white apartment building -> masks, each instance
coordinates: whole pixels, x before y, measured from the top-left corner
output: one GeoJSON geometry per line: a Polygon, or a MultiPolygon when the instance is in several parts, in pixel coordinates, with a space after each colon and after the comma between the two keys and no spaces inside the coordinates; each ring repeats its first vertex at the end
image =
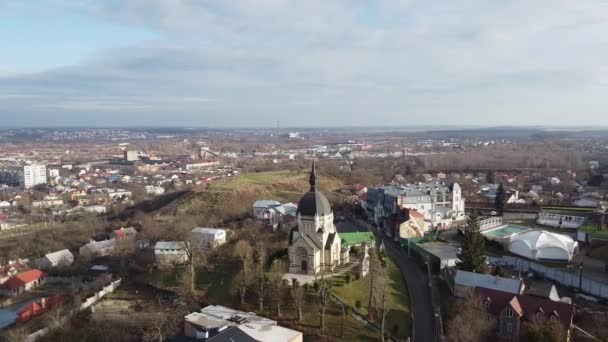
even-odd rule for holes
{"type": "Polygon", "coordinates": [[[26,189],[32,188],[36,185],[41,184],[47,184],[47,174],[45,165],[31,164],[33,165],[25,165],[23,168],[23,184],[26,189]]]}

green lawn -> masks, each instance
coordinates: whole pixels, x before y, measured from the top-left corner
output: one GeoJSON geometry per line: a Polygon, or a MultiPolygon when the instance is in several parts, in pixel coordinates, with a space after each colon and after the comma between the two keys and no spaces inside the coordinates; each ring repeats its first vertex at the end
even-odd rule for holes
{"type": "MultiPolygon", "coordinates": [[[[389,283],[390,291],[390,296],[388,301],[390,308],[386,320],[386,330],[394,334],[396,328],[396,335],[403,340],[410,336],[411,315],[408,292],[400,272],[396,265],[387,257],[390,279],[389,283]]],[[[354,280],[349,283],[334,288],[334,294],[363,315],[367,315],[367,311],[370,281],[369,276],[358,280],[354,280]],[[356,303],[358,299],[362,305],[361,309],[356,309],[356,303]]],[[[344,277],[339,277],[339,285],[344,279],[344,277]]]]}
{"type": "MultiPolygon", "coordinates": [[[[323,335],[337,340],[348,341],[378,341],[380,338],[380,334],[370,329],[363,323],[357,320],[351,315],[347,314],[344,323],[344,336],[339,338],[342,316],[341,307],[331,302],[326,310],[325,321],[326,328],[323,335]]],[[[313,335],[318,334],[319,321],[318,300],[317,295],[313,293],[309,293],[303,307],[303,319],[301,324],[295,324],[294,328],[303,332],[308,335],[313,335]]]]}
{"type": "Polygon", "coordinates": [[[585,232],[590,233],[593,238],[602,239],[608,240],[608,230],[604,229],[605,230],[597,230],[597,226],[594,224],[586,224],[580,228],[580,230],[585,232]]]}

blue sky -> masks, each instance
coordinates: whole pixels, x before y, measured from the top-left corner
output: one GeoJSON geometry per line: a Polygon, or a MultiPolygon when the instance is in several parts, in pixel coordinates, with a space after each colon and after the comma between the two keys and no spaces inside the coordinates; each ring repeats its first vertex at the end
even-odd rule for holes
{"type": "Polygon", "coordinates": [[[173,0],[47,0],[35,1],[0,0],[0,40],[4,43],[0,59],[0,118],[5,126],[123,125],[220,126],[274,126],[279,119],[284,126],[447,125],[608,125],[608,2],[601,0],[568,1],[564,0],[506,1],[469,0],[455,1],[431,0],[348,0],[320,1],[259,0],[203,1],[173,0]]]}

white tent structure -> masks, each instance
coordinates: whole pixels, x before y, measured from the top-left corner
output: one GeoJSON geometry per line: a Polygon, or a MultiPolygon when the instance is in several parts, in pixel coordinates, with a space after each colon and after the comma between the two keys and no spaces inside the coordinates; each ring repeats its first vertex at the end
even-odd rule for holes
{"type": "Polygon", "coordinates": [[[539,260],[566,261],[571,261],[573,256],[578,251],[578,243],[570,237],[566,235],[554,233],[542,230],[532,230],[511,236],[509,243],[509,251],[513,253],[530,259],[539,260]]]}

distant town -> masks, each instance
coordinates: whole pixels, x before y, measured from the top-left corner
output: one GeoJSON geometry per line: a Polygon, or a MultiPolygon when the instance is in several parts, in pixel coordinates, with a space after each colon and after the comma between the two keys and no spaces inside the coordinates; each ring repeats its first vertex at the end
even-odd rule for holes
{"type": "Polygon", "coordinates": [[[27,128],[0,130],[0,339],[10,341],[556,341],[604,340],[608,334],[608,131],[560,131],[531,128],[445,129],[441,130],[276,128],[260,129],[144,128],[27,128]]]}

